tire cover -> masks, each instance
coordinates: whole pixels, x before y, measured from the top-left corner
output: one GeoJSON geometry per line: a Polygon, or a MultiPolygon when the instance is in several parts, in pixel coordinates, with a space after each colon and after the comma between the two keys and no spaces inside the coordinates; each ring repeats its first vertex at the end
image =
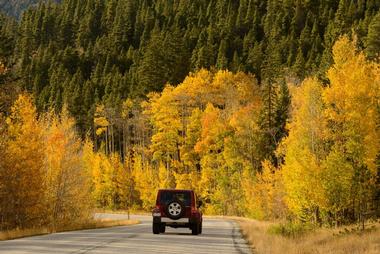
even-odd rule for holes
{"type": "Polygon", "coordinates": [[[185,211],[185,207],[181,201],[177,200],[173,200],[166,205],[166,215],[170,218],[174,220],[178,219],[182,217],[185,211]]]}

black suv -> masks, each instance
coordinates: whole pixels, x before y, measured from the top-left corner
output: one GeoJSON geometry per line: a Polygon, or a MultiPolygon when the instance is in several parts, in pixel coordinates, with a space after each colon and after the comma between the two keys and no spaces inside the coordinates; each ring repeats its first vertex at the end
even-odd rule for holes
{"type": "Polygon", "coordinates": [[[176,228],[185,227],[191,229],[193,235],[197,235],[202,233],[202,220],[203,222],[202,213],[198,210],[201,205],[201,201],[196,202],[196,196],[193,190],[169,190],[163,189],[158,191],[156,202],[156,207],[154,208],[152,213],[153,217],[153,233],[155,234],[164,233],[166,226],[176,228]]]}

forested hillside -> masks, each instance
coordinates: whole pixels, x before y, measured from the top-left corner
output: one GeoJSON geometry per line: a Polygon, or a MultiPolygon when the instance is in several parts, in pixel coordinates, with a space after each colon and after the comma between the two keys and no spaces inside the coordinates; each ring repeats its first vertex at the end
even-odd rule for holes
{"type": "Polygon", "coordinates": [[[308,78],[300,85],[288,83],[277,86],[273,92],[275,96],[273,122],[285,124],[286,116],[290,116],[286,129],[280,129],[272,138],[278,141],[275,157],[268,153],[268,131],[263,122],[263,116],[267,116],[266,94],[262,91],[253,75],[225,71],[211,72],[203,69],[188,76],[178,87],[168,86],[160,93],[151,93],[146,101],[128,99],[124,101],[120,118],[114,118],[112,111],[99,104],[95,112],[96,135],[95,144],[89,138],[82,142],[74,129],[74,122],[65,108],[57,117],[52,110],[38,117],[30,96],[22,95],[16,100],[9,117],[1,119],[0,162],[0,196],[2,228],[24,227],[28,225],[56,226],[69,224],[87,218],[90,208],[95,206],[116,209],[148,209],[154,204],[156,191],[160,188],[190,188],[196,190],[205,204],[203,211],[209,214],[236,215],[265,219],[288,219],[321,225],[339,225],[356,222],[364,226],[365,220],[378,217],[380,213],[379,172],[380,136],[379,127],[380,64],[367,61],[363,52],[356,52],[356,45],[344,36],[333,46],[334,65],[325,73],[330,85],[326,87],[316,78],[308,78]],[[114,132],[119,127],[123,135],[119,136],[114,132]],[[290,94],[292,99],[291,111],[289,111],[290,94]]]}
{"type": "MultiPolygon", "coordinates": [[[[46,1],[44,0],[0,0],[0,12],[2,12],[6,14],[17,18],[21,15],[23,11],[32,6],[36,6],[39,2],[46,1]]],[[[58,0],[54,0],[54,2],[61,2],[58,0]]]]}
{"type": "Polygon", "coordinates": [[[40,0],[0,0],[0,9],[2,12],[11,16],[18,17],[21,13],[23,11],[32,5],[36,4],[40,0]]]}
{"type": "Polygon", "coordinates": [[[380,48],[380,2],[376,0],[305,1],[297,0],[180,0],[64,0],[61,4],[47,3],[26,11],[19,22],[7,16],[0,16],[0,131],[4,137],[0,142],[0,202],[7,228],[28,224],[28,219],[39,222],[37,200],[55,200],[43,205],[46,225],[75,216],[81,207],[72,204],[113,208],[150,208],[157,188],[194,188],[205,202],[205,211],[211,214],[240,215],[269,219],[287,218],[317,224],[345,224],[379,216],[380,136],[379,129],[380,109],[380,77],[378,59],[380,48]],[[16,208],[8,204],[9,195],[21,205],[30,194],[35,202],[18,206],[20,213],[11,213],[16,208]],[[87,205],[85,196],[74,197],[70,190],[77,191],[78,183],[84,185],[91,202],[87,205]],[[65,218],[54,218],[54,205],[65,211],[65,218]],[[24,192],[16,193],[21,186],[29,186],[24,192]],[[63,194],[58,199],[50,190],[63,194]],[[21,157],[24,163],[12,166],[21,157]],[[17,147],[28,147],[24,152],[17,147]]]}
{"type": "Polygon", "coordinates": [[[43,110],[53,106],[58,112],[64,103],[68,104],[70,113],[75,116],[82,133],[92,128],[93,116],[96,103],[103,102],[107,107],[116,108],[121,106],[121,99],[144,95],[151,91],[161,91],[166,82],[175,85],[180,83],[189,72],[205,68],[229,69],[234,72],[241,71],[252,73],[257,77],[260,83],[268,84],[281,75],[301,79],[307,75],[316,73],[322,78],[332,61],[331,48],[335,40],[342,34],[355,32],[358,36],[358,46],[363,47],[372,41],[367,39],[369,23],[375,22],[374,16],[380,8],[380,4],[377,0],[355,1],[309,1],[291,0],[285,1],[273,0],[267,1],[247,0],[235,1],[229,0],[193,1],[139,0],[135,1],[97,0],[65,0],[61,5],[45,4],[26,12],[18,27],[18,35],[15,41],[14,64],[24,87],[35,95],[38,109],[43,110]]]}

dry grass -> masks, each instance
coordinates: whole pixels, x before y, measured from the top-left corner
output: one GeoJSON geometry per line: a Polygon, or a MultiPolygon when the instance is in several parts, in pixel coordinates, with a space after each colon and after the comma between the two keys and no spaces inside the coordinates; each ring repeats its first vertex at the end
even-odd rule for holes
{"type": "Polygon", "coordinates": [[[139,223],[139,221],[133,220],[119,220],[103,219],[98,220],[93,220],[82,224],[76,225],[67,226],[59,229],[53,230],[46,228],[21,229],[17,229],[8,231],[4,231],[0,232],[0,241],[21,238],[31,236],[42,235],[57,232],[61,232],[78,230],[103,228],[119,226],[134,225],[139,223]]]}
{"type": "Polygon", "coordinates": [[[275,223],[264,222],[253,220],[238,218],[233,218],[239,222],[243,234],[250,243],[255,254],[323,254],[376,254],[380,253],[380,223],[374,223],[371,230],[360,233],[342,228],[334,229],[319,229],[294,238],[268,233],[268,231],[275,223]]]}
{"type": "MultiPolygon", "coordinates": [[[[95,213],[99,213],[114,214],[121,214],[126,215],[128,214],[128,210],[119,209],[117,210],[107,209],[101,208],[97,208],[95,211],[95,213]]],[[[152,213],[147,211],[141,210],[131,209],[129,212],[130,215],[151,215],[152,213]]]]}
{"type": "Polygon", "coordinates": [[[50,231],[46,228],[39,228],[37,229],[18,229],[7,231],[1,231],[0,234],[0,241],[14,239],[31,236],[42,235],[50,233],[48,232],[50,231]]]}

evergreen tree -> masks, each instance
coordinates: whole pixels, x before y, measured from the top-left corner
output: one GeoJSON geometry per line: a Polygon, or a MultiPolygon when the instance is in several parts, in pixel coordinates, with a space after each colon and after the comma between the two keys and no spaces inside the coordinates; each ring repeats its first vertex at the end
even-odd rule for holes
{"type": "Polygon", "coordinates": [[[217,68],[222,70],[227,68],[228,64],[228,59],[226,55],[227,51],[227,44],[226,40],[222,40],[219,47],[217,60],[216,65],[217,68]]]}
{"type": "Polygon", "coordinates": [[[367,56],[371,59],[378,57],[380,52],[380,13],[378,13],[373,19],[369,26],[367,39],[366,44],[366,50],[367,56]]]}

